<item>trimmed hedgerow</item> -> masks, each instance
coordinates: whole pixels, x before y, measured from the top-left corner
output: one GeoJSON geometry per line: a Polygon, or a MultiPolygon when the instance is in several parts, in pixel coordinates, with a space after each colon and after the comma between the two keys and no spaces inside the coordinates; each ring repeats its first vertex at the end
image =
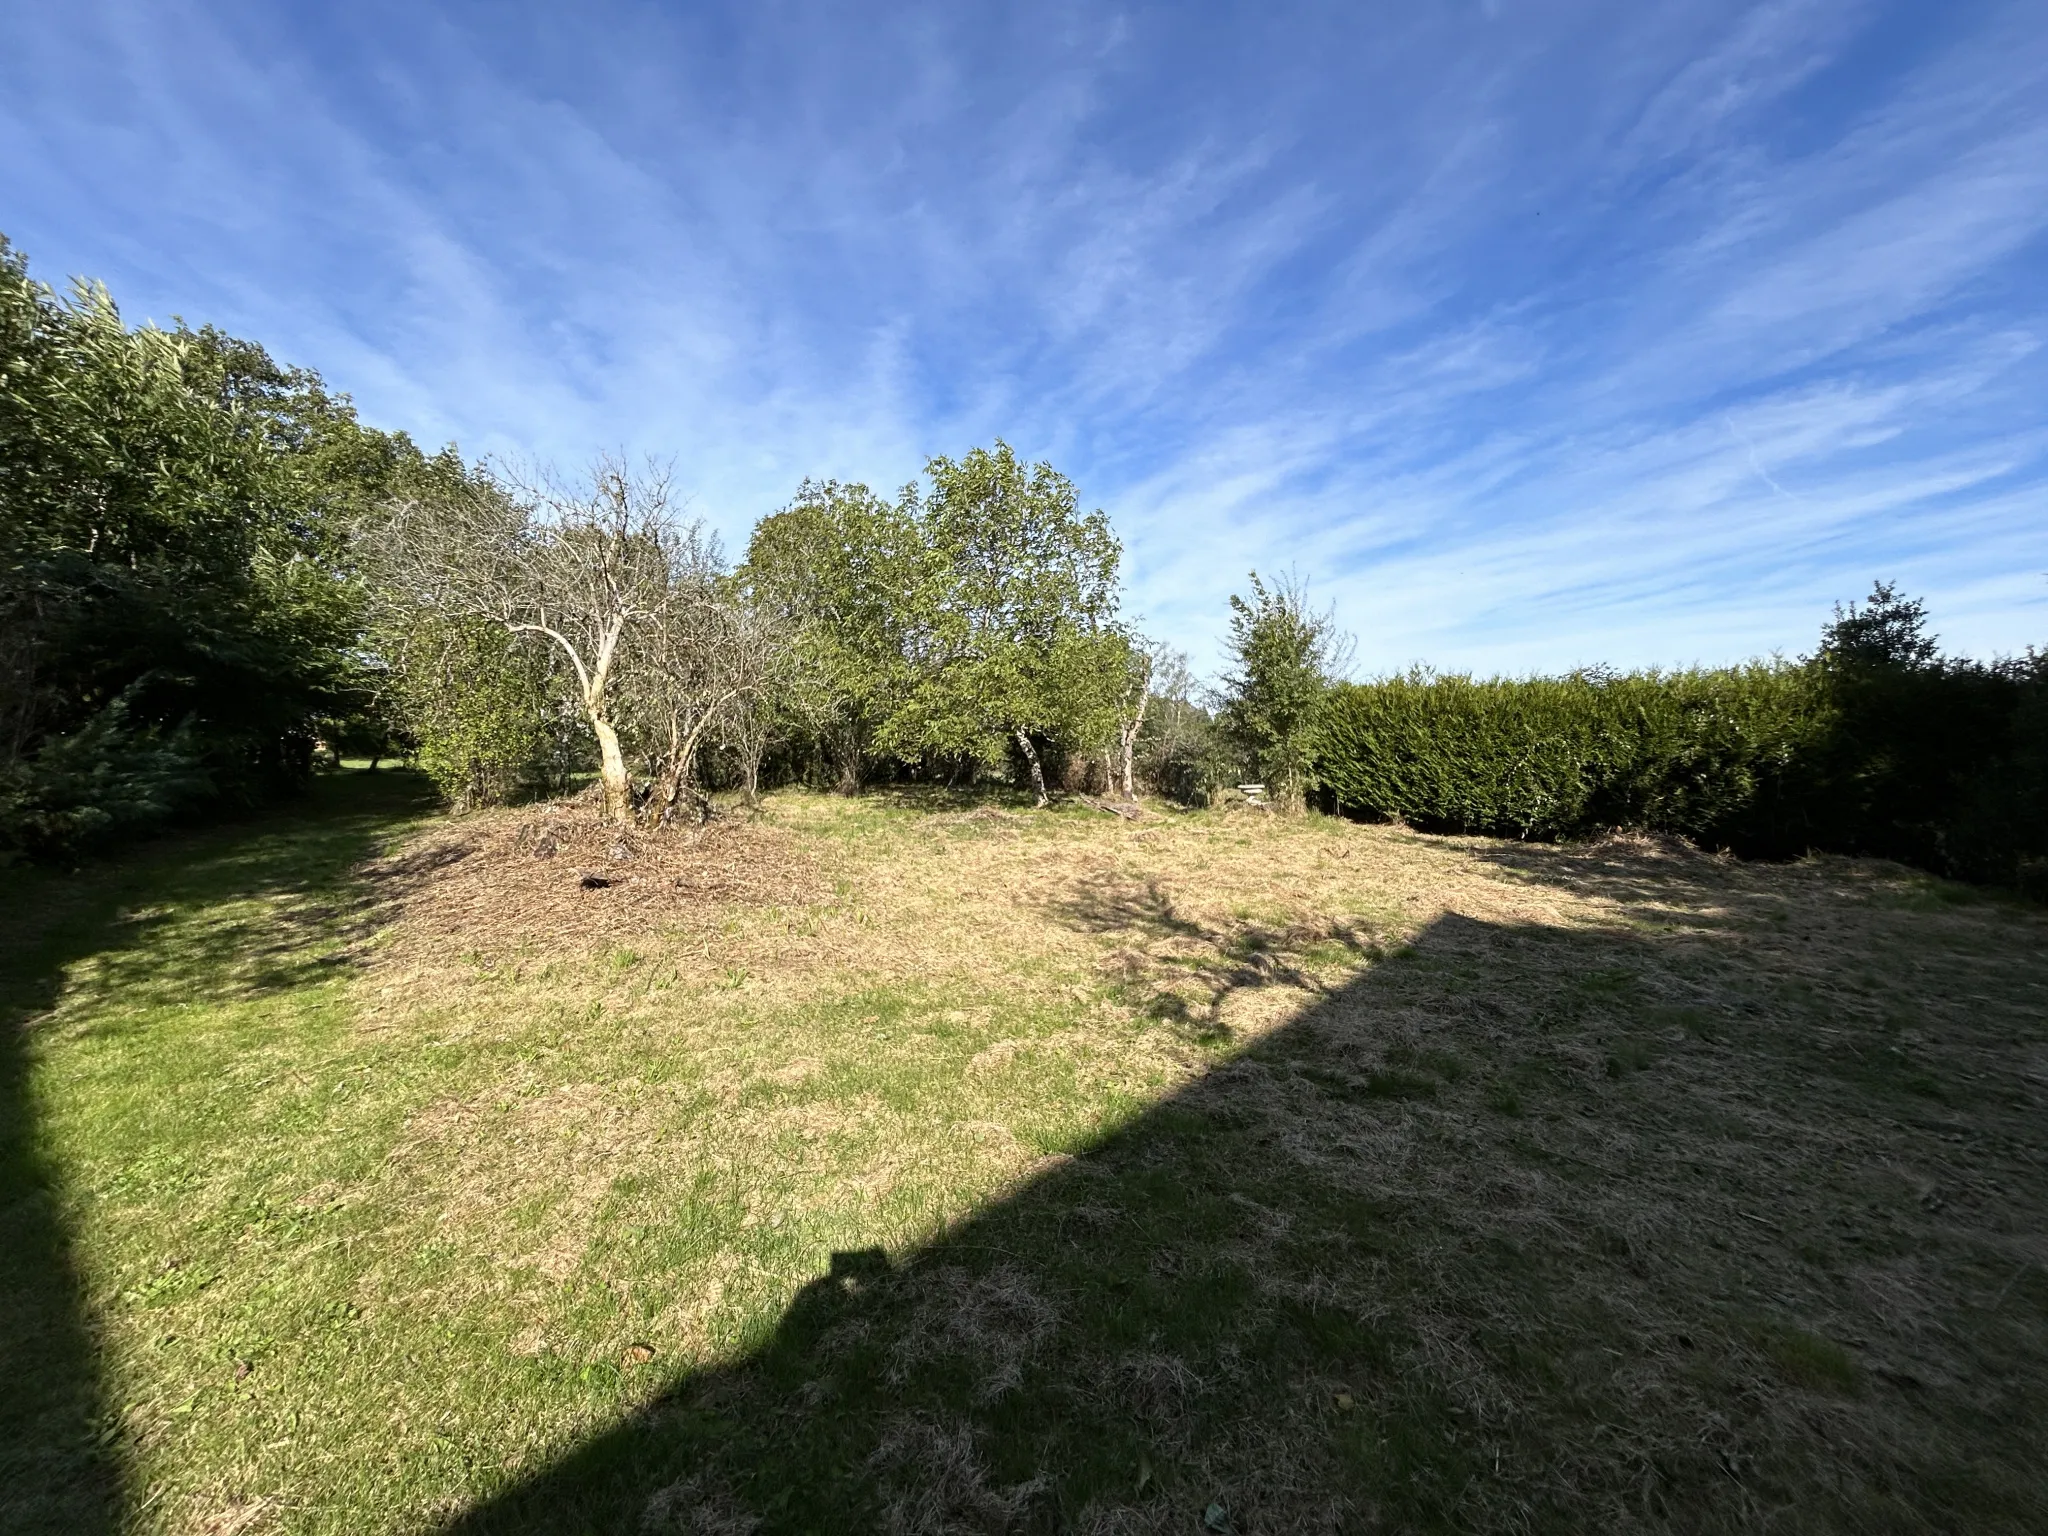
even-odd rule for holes
{"type": "Polygon", "coordinates": [[[1670,831],[1712,843],[1799,842],[1810,799],[1800,784],[1831,714],[1809,668],[1759,664],[1729,670],[1485,680],[1423,672],[1335,690],[1322,721],[1318,783],[1339,808],[1400,819],[1426,829],[1536,838],[1568,837],[1619,826],[1670,831]]]}
{"type": "Polygon", "coordinates": [[[1825,654],[1813,659],[1710,670],[1486,680],[1421,672],[1333,689],[1320,723],[1315,779],[1330,809],[1405,821],[1420,828],[1551,840],[1623,828],[1668,833],[1749,856],[1782,857],[1818,850],[1889,856],[1964,878],[2031,886],[2048,852],[2047,670],[2038,658],[1988,666],[1959,660],[1879,666],[1825,654]]]}

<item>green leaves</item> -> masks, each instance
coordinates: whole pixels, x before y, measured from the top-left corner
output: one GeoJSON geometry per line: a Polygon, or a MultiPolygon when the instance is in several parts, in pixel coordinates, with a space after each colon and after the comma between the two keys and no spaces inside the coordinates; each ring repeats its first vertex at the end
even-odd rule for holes
{"type": "Polygon", "coordinates": [[[1337,655],[1338,638],[1332,615],[1309,610],[1304,583],[1291,578],[1269,588],[1255,572],[1250,575],[1252,598],[1232,596],[1229,643],[1234,669],[1225,677],[1222,723],[1277,804],[1298,807],[1308,784],[1316,733],[1337,655]]]}
{"type": "Polygon", "coordinates": [[[1133,644],[1118,624],[1120,546],[1101,512],[1082,514],[1073,484],[1044,463],[1026,467],[1000,440],[991,448],[929,461],[929,495],[909,486],[891,503],[862,486],[807,482],[791,505],[757,526],[743,574],[763,600],[785,612],[798,629],[806,681],[795,700],[844,785],[855,784],[877,756],[1003,764],[1017,738],[1093,753],[1114,739],[1118,703],[1128,690],[1133,644]]]}
{"type": "Polygon", "coordinates": [[[279,367],[259,346],[209,330],[128,328],[104,287],[80,282],[66,299],[29,277],[25,260],[0,238],[0,631],[0,779],[12,786],[0,814],[0,845],[55,851],[117,828],[134,831],[210,796],[249,801],[303,776],[318,721],[344,712],[361,687],[353,647],[361,622],[361,592],[347,568],[346,513],[420,456],[407,440],[361,428],[346,400],[329,396],[315,374],[279,367]]]}

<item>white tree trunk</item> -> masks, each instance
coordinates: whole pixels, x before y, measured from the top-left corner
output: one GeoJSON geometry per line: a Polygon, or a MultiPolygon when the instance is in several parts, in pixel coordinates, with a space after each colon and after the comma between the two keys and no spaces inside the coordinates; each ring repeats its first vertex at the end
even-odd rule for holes
{"type": "Polygon", "coordinates": [[[1150,695],[1149,687],[1141,691],[1135,718],[1125,723],[1121,731],[1122,771],[1122,788],[1124,799],[1136,803],[1134,767],[1135,744],[1141,733],[1150,695]]]}
{"type": "Polygon", "coordinates": [[[600,748],[600,774],[604,797],[604,812],[606,820],[623,825],[630,819],[631,809],[630,780],[616,731],[600,712],[591,711],[590,722],[600,748]]]}
{"type": "Polygon", "coordinates": [[[1043,809],[1050,801],[1040,759],[1025,730],[1020,727],[1015,729],[1015,737],[1028,763],[1036,796],[1036,806],[1043,809]]]}

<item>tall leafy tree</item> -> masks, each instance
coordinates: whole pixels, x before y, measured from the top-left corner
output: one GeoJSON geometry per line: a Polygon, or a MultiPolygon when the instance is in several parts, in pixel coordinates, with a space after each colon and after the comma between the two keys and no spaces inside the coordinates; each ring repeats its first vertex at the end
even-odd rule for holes
{"type": "Polygon", "coordinates": [[[857,789],[885,742],[907,734],[892,728],[921,671],[935,662],[938,619],[946,588],[946,569],[926,537],[915,492],[907,489],[892,503],[859,484],[805,481],[790,505],[761,520],[754,530],[740,577],[765,620],[789,635],[791,652],[783,689],[784,706],[818,744],[839,790],[857,789]]]}
{"type": "Polygon", "coordinates": [[[1255,572],[1250,575],[1251,597],[1232,596],[1228,643],[1232,665],[1224,680],[1223,725],[1260,775],[1276,805],[1298,809],[1308,785],[1316,729],[1334,671],[1339,668],[1342,642],[1331,615],[1309,609],[1305,585],[1292,577],[1269,586],[1255,572]]]}
{"type": "Polygon", "coordinates": [[[945,590],[935,618],[937,655],[910,707],[895,722],[897,739],[905,748],[957,752],[995,763],[1015,744],[1041,806],[1049,798],[1040,744],[1090,734],[1085,728],[1120,691],[1121,677],[1104,677],[1117,645],[1119,544],[1102,512],[1081,513],[1073,483],[1042,462],[1027,468],[1000,439],[992,449],[974,449],[958,461],[937,456],[926,465],[931,488],[921,511],[927,539],[943,566],[945,590]]]}
{"type": "Polygon", "coordinates": [[[66,298],[29,277],[25,259],[0,239],[0,580],[0,845],[59,845],[164,817],[182,803],[218,794],[246,798],[293,782],[308,766],[315,721],[345,705],[359,605],[341,534],[340,505],[398,461],[419,457],[406,441],[362,429],[346,399],[330,395],[314,374],[280,368],[258,347],[209,330],[128,328],[104,287],[80,282],[66,298]]]}

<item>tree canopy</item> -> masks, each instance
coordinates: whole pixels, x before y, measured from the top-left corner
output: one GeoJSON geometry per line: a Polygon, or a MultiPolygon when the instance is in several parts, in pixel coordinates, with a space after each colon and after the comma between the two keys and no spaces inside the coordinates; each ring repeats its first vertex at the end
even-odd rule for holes
{"type": "Polygon", "coordinates": [[[80,282],[64,298],[29,276],[25,258],[0,238],[0,595],[0,855],[71,847],[211,801],[245,802],[290,786],[307,771],[320,720],[357,708],[367,683],[354,646],[363,610],[346,543],[349,518],[431,464],[406,437],[363,427],[346,397],[330,394],[316,374],[277,365],[260,346],[209,329],[128,327],[105,288],[80,282]]]}

